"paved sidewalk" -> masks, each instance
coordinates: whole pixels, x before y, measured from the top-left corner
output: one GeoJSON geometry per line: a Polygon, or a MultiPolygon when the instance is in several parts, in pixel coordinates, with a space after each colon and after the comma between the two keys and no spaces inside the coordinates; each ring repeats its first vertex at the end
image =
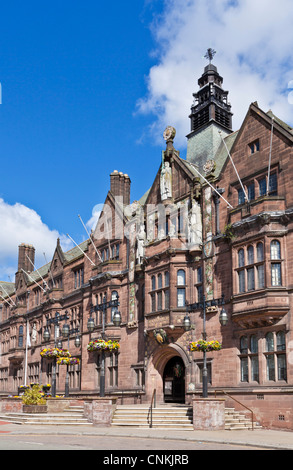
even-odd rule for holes
{"type": "Polygon", "coordinates": [[[8,433],[11,435],[38,435],[42,434],[51,435],[64,435],[103,436],[143,438],[145,439],[149,438],[183,440],[198,442],[203,442],[229,444],[237,444],[256,447],[278,450],[293,450],[293,432],[289,431],[260,430],[214,431],[187,431],[151,429],[116,427],[100,427],[83,425],[81,426],[67,426],[19,425],[7,423],[0,421],[0,440],[1,438],[1,433],[8,433]]]}

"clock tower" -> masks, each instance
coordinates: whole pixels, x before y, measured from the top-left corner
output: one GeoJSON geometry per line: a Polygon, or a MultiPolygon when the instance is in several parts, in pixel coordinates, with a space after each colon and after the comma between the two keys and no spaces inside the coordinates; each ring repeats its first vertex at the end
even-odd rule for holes
{"type": "Polygon", "coordinates": [[[212,160],[221,142],[220,130],[224,137],[232,132],[232,119],[231,106],[228,100],[228,91],[222,89],[223,79],[218,72],[216,66],[211,63],[216,52],[209,48],[205,57],[209,59],[209,64],[205,67],[204,72],[197,82],[200,88],[198,92],[193,94],[194,102],[191,108],[191,114],[189,115],[191,126],[191,131],[187,136],[188,141],[187,146],[187,161],[195,163],[202,168],[208,160],[212,160]]]}

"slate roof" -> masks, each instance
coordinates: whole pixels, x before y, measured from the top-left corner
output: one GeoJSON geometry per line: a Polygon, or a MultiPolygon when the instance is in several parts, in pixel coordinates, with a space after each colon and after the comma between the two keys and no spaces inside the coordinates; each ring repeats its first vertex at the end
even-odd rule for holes
{"type": "MultiPolygon", "coordinates": [[[[79,250],[86,251],[88,247],[89,240],[86,240],[78,245],[80,249],[76,246],[63,254],[64,256],[65,262],[70,263],[82,256],[82,252],[79,250]]],[[[42,277],[44,278],[47,276],[51,266],[51,262],[48,263],[32,272],[29,273],[29,276],[26,276],[29,284],[33,284],[33,280],[38,282],[42,281],[42,277]]],[[[4,281],[0,281],[0,289],[2,290],[2,295],[0,291],[0,293],[4,298],[8,298],[8,295],[11,295],[15,293],[15,283],[6,282],[4,281]],[[3,286],[5,290],[2,289],[1,288],[3,286]],[[5,291],[8,293],[6,295],[5,291]]],[[[1,297],[0,302],[1,304],[1,297]]]]}

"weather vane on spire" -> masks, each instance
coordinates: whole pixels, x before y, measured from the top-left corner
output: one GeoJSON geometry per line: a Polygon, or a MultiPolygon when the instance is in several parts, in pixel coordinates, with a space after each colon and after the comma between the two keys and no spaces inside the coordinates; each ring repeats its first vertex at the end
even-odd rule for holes
{"type": "Polygon", "coordinates": [[[216,53],[216,51],[214,49],[210,48],[208,48],[207,52],[204,57],[209,60],[210,65],[211,63],[211,62],[213,59],[216,53]]]}

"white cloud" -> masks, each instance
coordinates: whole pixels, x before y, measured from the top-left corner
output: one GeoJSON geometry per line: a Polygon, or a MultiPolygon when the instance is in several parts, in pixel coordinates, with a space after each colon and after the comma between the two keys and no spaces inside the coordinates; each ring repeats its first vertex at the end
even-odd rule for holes
{"type": "Polygon", "coordinates": [[[217,52],[214,62],[224,79],[224,88],[230,91],[229,98],[232,105],[234,131],[239,128],[251,102],[258,101],[260,107],[266,111],[271,108],[281,119],[293,124],[292,104],[290,104],[288,84],[293,78],[293,10],[291,0],[281,0],[274,2],[263,0],[167,0],[162,15],[152,24],[152,31],[157,43],[157,64],[150,69],[148,77],[148,94],[137,102],[139,113],[154,113],[155,119],[150,132],[162,141],[163,130],[168,125],[173,125],[177,129],[176,145],[186,146],[186,135],[189,131],[189,121],[188,116],[192,102],[192,94],[198,90],[197,81],[207,63],[203,56],[208,47],[214,48],[217,52]]]}
{"type": "Polygon", "coordinates": [[[56,230],[50,230],[48,226],[44,224],[37,212],[20,203],[10,205],[0,198],[0,219],[1,223],[0,238],[0,280],[9,280],[9,275],[13,283],[14,275],[17,270],[18,256],[18,246],[22,243],[28,243],[33,245],[36,250],[35,266],[39,267],[45,264],[45,259],[43,253],[45,253],[48,261],[50,261],[57,244],[57,239],[59,236],[62,247],[65,251],[71,248],[72,244],[66,236],[62,235],[56,230]]]}
{"type": "Polygon", "coordinates": [[[104,205],[105,204],[96,204],[92,210],[92,217],[86,222],[86,226],[89,231],[93,230],[95,229],[101,213],[103,209],[104,205]]]}

